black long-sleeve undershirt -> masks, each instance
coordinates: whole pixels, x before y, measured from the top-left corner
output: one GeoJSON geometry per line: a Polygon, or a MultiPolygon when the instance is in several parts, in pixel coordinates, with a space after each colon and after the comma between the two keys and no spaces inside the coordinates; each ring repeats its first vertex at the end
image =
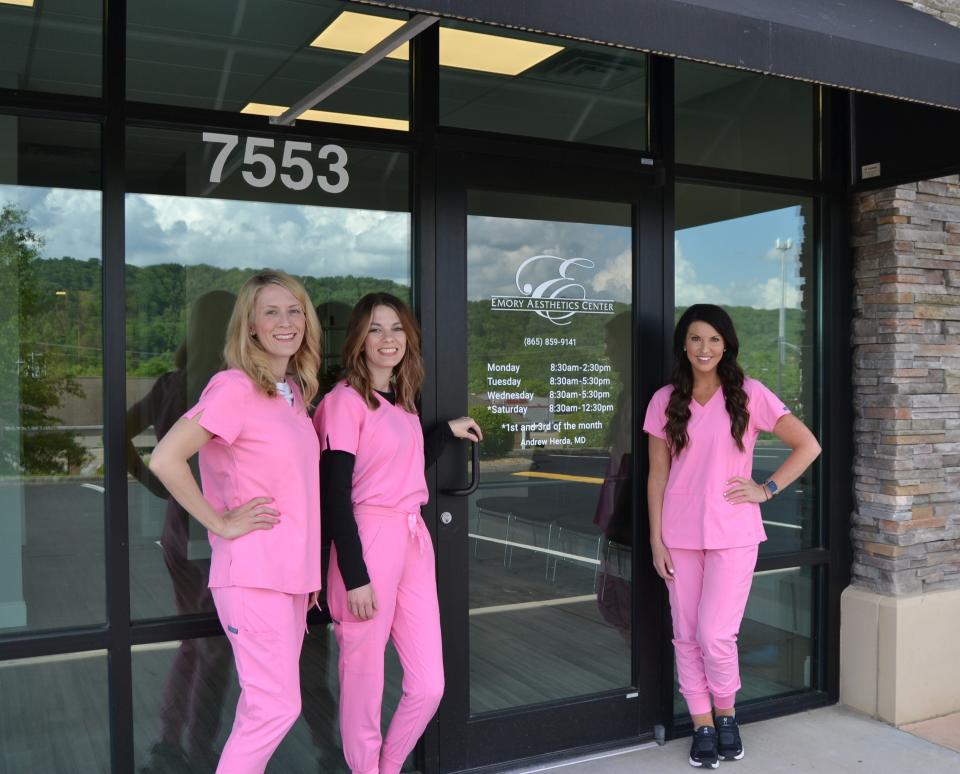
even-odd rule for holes
{"type": "MultiPolygon", "coordinates": [[[[370,581],[363,555],[363,551],[353,510],[352,499],[352,481],[356,456],[346,451],[330,449],[328,439],[322,439],[321,472],[321,499],[324,534],[331,538],[337,552],[337,562],[347,590],[367,585],[370,581]]],[[[441,422],[428,433],[424,433],[424,446],[425,468],[429,468],[437,460],[446,445],[454,436],[447,422],[441,422]]],[[[386,399],[395,404],[394,393],[379,393],[386,399]]]]}

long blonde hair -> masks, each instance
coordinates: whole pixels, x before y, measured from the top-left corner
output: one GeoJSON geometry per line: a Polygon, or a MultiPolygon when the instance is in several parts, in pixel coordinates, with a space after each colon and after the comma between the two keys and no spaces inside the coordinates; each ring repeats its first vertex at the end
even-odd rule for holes
{"type": "Polygon", "coordinates": [[[425,371],[420,349],[420,329],[418,323],[404,302],[395,296],[383,292],[366,294],[353,308],[348,323],[342,353],[346,382],[362,396],[371,410],[379,408],[364,354],[364,345],[375,307],[387,306],[396,312],[405,333],[406,347],[403,359],[393,371],[394,388],[397,405],[410,413],[416,413],[416,400],[424,379],[425,371]]]}
{"type": "Polygon", "coordinates": [[[266,269],[250,277],[240,289],[228,324],[224,352],[224,359],[228,367],[243,370],[263,394],[274,397],[277,392],[275,379],[269,367],[269,359],[260,342],[250,334],[249,329],[255,321],[255,305],[257,295],[261,289],[271,284],[282,287],[292,294],[303,309],[305,324],[304,336],[299,348],[288,364],[288,373],[298,380],[307,407],[319,390],[318,374],[320,367],[322,330],[314,308],[303,285],[295,278],[281,271],[266,269]]]}

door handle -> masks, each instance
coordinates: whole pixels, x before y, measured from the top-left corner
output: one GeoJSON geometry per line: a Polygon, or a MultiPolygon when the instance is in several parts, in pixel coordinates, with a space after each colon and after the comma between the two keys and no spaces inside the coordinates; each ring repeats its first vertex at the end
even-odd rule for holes
{"type": "Polygon", "coordinates": [[[472,450],[471,465],[471,474],[469,483],[466,488],[447,489],[441,490],[442,495],[455,496],[467,496],[475,492],[479,485],[479,443],[471,441],[472,450]]]}

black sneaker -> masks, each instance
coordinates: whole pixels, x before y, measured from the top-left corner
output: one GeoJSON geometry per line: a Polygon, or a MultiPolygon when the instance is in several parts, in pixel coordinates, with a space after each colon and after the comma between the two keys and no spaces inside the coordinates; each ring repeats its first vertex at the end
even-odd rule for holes
{"type": "Polygon", "coordinates": [[[744,756],[744,751],[739,731],[739,725],[735,717],[729,716],[717,716],[715,721],[718,738],[718,755],[723,760],[741,760],[744,756]]]}
{"type": "Polygon", "coordinates": [[[690,765],[694,767],[715,769],[719,767],[718,746],[718,737],[716,729],[710,726],[701,726],[694,732],[689,759],[690,765]]]}

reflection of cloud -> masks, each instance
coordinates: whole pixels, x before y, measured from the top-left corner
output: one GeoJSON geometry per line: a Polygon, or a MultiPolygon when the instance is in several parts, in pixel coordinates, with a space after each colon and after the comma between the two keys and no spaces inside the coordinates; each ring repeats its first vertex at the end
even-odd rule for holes
{"type": "MultiPolygon", "coordinates": [[[[154,195],[128,194],[125,199],[127,263],[143,266],[161,263],[208,264],[226,269],[272,266],[297,274],[317,277],[350,274],[390,279],[404,283],[410,283],[410,217],[407,213],[154,195]]],[[[69,256],[81,259],[101,256],[101,193],[92,191],[0,185],[0,205],[9,202],[27,211],[29,226],[44,239],[45,257],[69,256]]]]}
{"type": "Polygon", "coordinates": [[[628,227],[480,216],[469,216],[468,221],[468,236],[469,298],[476,300],[499,294],[517,295],[516,272],[526,259],[543,254],[565,258],[584,258],[594,263],[594,268],[572,267],[567,271],[570,278],[583,285],[588,296],[625,302],[630,302],[632,284],[630,231],[628,227]]]}
{"type": "MultiPolygon", "coordinates": [[[[752,277],[748,279],[733,279],[724,287],[708,283],[698,283],[696,267],[684,254],[680,242],[675,240],[675,301],[677,306],[685,307],[697,303],[711,303],[735,306],[746,306],[759,309],[779,309],[781,304],[781,284],[779,276],[766,278],[752,277]]],[[[800,309],[802,301],[802,289],[788,280],[783,289],[783,299],[785,308],[800,309]]],[[[792,263],[788,259],[788,271],[795,273],[795,255],[792,263]]],[[[779,261],[779,250],[775,255],[779,261]]]]}
{"type": "Polygon", "coordinates": [[[370,276],[410,282],[410,215],[405,213],[268,203],[130,194],[127,198],[127,261],[139,265],[167,262],[190,264],[205,263],[223,268],[273,266],[298,274],[317,277],[348,274],[370,276]]]}
{"type": "Polygon", "coordinates": [[[28,227],[44,240],[43,257],[58,257],[68,256],[83,260],[101,257],[101,192],[73,189],[10,186],[0,186],[0,206],[10,203],[26,212],[28,227]]]}

